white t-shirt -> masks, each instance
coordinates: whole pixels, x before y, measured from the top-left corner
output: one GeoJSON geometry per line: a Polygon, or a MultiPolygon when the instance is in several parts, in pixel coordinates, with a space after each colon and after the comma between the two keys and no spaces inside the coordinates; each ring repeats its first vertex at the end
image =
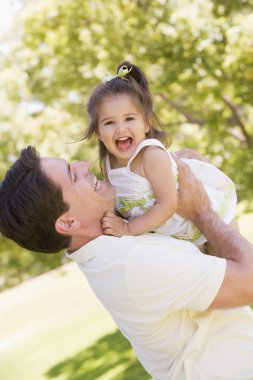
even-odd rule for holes
{"type": "Polygon", "coordinates": [[[226,260],[202,254],[197,247],[186,241],[154,234],[148,234],[140,236],[125,236],[120,238],[108,236],[102,236],[90,242],[72,254],[67,254],[68,257],[75,260],[87,279],[94,292],[111,315],[122,332],[130,342],[139,360],[150,375],[156,380],[253,380],[253,314],[250,307],[245,307],[222,310],[206,311],[216,296],[225,275],[226,260]]]}

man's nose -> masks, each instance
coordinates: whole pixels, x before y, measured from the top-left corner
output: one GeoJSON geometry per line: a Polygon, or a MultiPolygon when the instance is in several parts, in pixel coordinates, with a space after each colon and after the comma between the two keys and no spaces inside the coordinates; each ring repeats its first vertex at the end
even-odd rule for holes
{"type": "Polygon", "coordinates": [[[90,172],[91,163],[87,161],[81,161],[81,171],[83,176],[85,176],[89,174],[90,172]]]}
{"type": "Polygon", "coordinates": [[[80,172],[81,170],[82,175],[86,176],[89,172],[90,166],[91,168],[91,163],[88,161],[83,160],[83,161],[74,162],[73,164],[72,164],[75,170],[77,170],[77,168],[80,172]]]}

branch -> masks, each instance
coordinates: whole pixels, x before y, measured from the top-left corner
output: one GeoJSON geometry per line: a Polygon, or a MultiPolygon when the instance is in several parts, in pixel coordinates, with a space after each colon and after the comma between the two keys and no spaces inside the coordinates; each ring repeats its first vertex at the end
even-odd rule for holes
{"type": "Polygon", "coordinates": [[[224,102],[230,109],[231,110],[235,120],[238,124],[240,128],[245,139],[246,145],[247,143],[248,148],[251,148],[252,146],[252,141],[250,136],[247,132],[243,121],[241,116],[239,107],[230,100],[227,95],[222,95],[222,97],[224,102]]]}
{"type": "Polygon", "coordinates": [[[195,118],[193,115],[183,109],[180,104],[169,99],[168,95],[161,93],[160,92],[159,96],[174,109],[185,117],[188,123],[192,124],[196,124],[201,125],[201,126],[205,124],[205,121],[200,119],[195,118]]]}
{"type": "Polygon", "coordinates": [[[232,128],[228,128],[228,130],[231,136],[232,136],[237,140],[243,145],[245,145],[246,144],[244,136],[242,136],[242,134],[238,131],[240,130],[235,130],[232,128]]]}

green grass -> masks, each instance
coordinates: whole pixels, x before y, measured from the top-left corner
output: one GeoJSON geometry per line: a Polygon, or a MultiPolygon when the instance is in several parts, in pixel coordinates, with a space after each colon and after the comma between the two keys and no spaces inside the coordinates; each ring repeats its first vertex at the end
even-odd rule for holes
{"type": "Polygon", "coordinates": [[[0,295],[0,373],[1,380],[36,380],[55,379],[59,380],[96,379],[106,380],[119,379],[150,379],[137,361],[128,343],[116,329],[115,324],[93,295],[84,277],[75,264],[71,263],[63,267],[31,280],[18,287],[6,291],[0,295]]]}
{"type": "MultiPolygon", "coordinates": [[[[118,331],[110,317],[100,304],[90,289],[84,277],[73,262],[58,269],[28,281],[20,286],[6,291],[0,294],[0,380],[122,380],[145,380],[150,379],[136,359],[129,344],[118,331]]],[[[245,214],[239,218],[239,223],[242,234],[253,242],[253,214],[245,214]]]]}

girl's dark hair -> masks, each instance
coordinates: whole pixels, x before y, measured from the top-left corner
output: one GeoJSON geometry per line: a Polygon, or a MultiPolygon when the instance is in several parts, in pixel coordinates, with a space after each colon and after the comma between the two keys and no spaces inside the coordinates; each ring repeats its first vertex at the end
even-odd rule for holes
{"type": "MultiPolygon", "coordinates": [[[[152,96],[149,90],[148,82],[144,74],[140,68],[127,61],[123,61],[117,68],[117,74],[123,66],[127,67],[129,71],[123,78],[116,77],[97,86],[91,95],[88,102],[87,109],[90,119],[89,125],[84,135],[83,139],[90,138],[95,135],[98,136],[98,116],[99,108],[106,97],[116,95],[128,95],[137,99],[144,113],[144,116],[147,122],[151,119],[152,121],[149,132],[147,134],[147,138],[155,138],[161,141],[167,147],[166,139],[168,134],[164,130],[162,123],[153,111],[153,101],[152,96]]],[[[108,152],[103,142],[99,140],[99,147],[100,165],[102,169],[102,163],[104,158],[108,152]]]]}

